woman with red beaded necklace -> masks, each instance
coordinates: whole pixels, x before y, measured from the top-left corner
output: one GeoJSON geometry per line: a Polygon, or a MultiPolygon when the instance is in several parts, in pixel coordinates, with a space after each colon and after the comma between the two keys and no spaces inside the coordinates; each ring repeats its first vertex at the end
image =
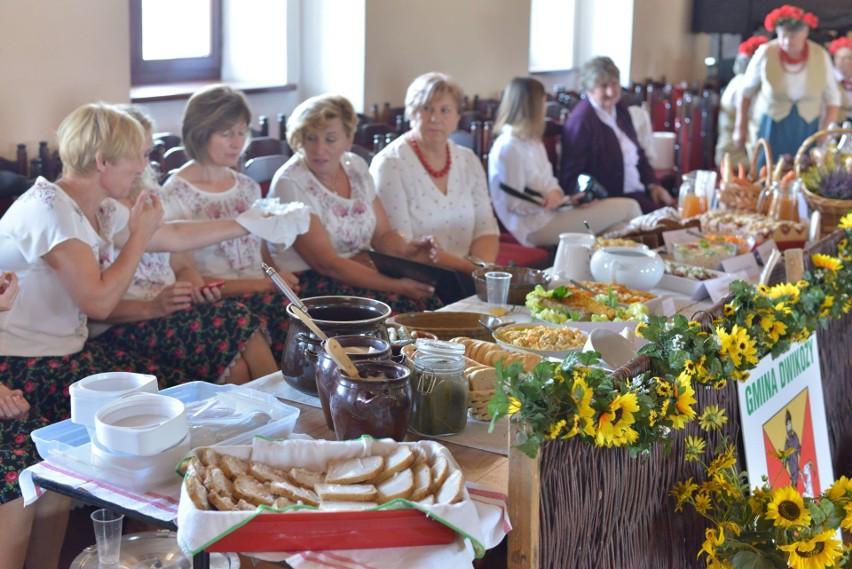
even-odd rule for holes
{"type": "Polygon", "coordinates": [[[840,98],[837,84],[832,75],[832,65],[827,53],[820,45],[808,40],[809,30],[818,26],[818,17],[795,6],[785,5],[770,12],[765,18],[764,25],[769,32],[775,32],[778,37],[758,49],[746,70],[742,86],[742,96],[738,107],[733,138],[734,144],[741,149],[746,139],[749,110],[756,95],[761,117],[758,136],[768,140],[776,158],[783,154],[795,154],[804,139],[837,119],[840,98]]]}
{"type": "Polygon", "coordinates": [[[432,72],[416,78],[407,90],[405,115],[411,122],[411,131],[393,142],[374,158],[370,170],[375,181],[377,191],[392,226],[409,240],[430,234],[440,247],[435,264],[469,274],[477,267],[465,257],[474,256],[488,262],[495,262],[498,250],[498,229],[491,205],[484,169],[479,160],[472,152],[453,143],[448,136],[458,128],[462,98],[461,89],[446,75],[432,72]]]}

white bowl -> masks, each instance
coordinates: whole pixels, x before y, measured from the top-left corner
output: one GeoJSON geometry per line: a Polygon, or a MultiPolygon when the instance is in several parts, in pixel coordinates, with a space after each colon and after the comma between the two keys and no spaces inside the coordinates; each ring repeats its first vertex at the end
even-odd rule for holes
{"type": "Polygon", "coordinates": [[[88,376],[74,383],[69,386],[71,413],[71,422],[91,428],[94,427],[94,418],[97,411],[105,404],[120,398],[128,393],[139,392],[155,393],[158,391],[157,378],[152,375],[124,372],[106,372],[88,376]]]}
{"type": "Polygon", "coordinates": [[[177,399],[159,394],[143,393],[134,393],[103,406],[95,415],[95,431],[97,440],[110,451],[146,456],[158,454],[176,445],[188,435],[188,430],[184,403],[177,399]]]}
{"type": "Polygon", "coordinates": [[[616,282],[633,289],[648,290],[656,286],[662,278],[664,273],[664,261],[656,252],[645,249],[630,247],[606,247],[595,252],[592,256],[590,267],[595,280],[599,282],[616,282]]]}
{"type": "Polygon", "coordinates": [[[564,359],[569,353],[580,351],[583,346],[561,350],[545,350],[519,346],[509,342],[505,335],[506,332],[514,330],[520,330],[532,328],[544,328],[557,329],[569,328],[573,329],[584,337],[586,333],[572,326],[566,326],[542,323],[537,322],[535,323],[522,323],[506,325],[501,327],[493,333],[494,340],[501,346],[509,350],[514,351],[530,352],[545,357],[564,359]]]}
{"type": "Polygon", "coordinates": [[[630,341],[620,334],[604,328],[599,328],[590,332],[583,351],[595,351],[601,353],[601,363],[612,369],[616,369],[624,365],[636,356],[636,350],[630,341]]]}
{"type": "Polygon", "coordinates": [[[190,452],[190,439],[188,434],[175,445],[154,456],[142,456],[112,451],[104,446],[94,437],[91,442],[91,456],[92,464],[99,468],[103,469],[103,478],[117,484],[140,490],[147,490],[155,488],[170,481],[179,479],[174,469],[190,452]]]}

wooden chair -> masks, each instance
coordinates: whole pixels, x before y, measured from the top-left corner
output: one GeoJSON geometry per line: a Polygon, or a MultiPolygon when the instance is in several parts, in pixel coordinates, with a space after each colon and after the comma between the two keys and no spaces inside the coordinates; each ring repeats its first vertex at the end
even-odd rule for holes
{"type": "Polygon", "coordinates": [[[545,123],[545,128],[542,139],[548,158],[552,166],[554,175],[558,178],[559,174],[560,158],[562,135],[563,132],[562,123],[547,119],[545,123]]]}
{"type": "Polygon", "coordinates": [[[161,162],[161,174],[160,183],[163,184],[170,174],[175,170],[179,168],[188,161],[188,157],[183,146],[176,146],[166,151],[161,162]]]}
{"type": "Polygon", "coordinates": [[[182,140],[180,136],[169,132],[153,133],[153,140],[155,144],[161,143],[163,148],[163,152],[166,152],[172,148],[182,145],[182,140]]]}
{"type": "Polygon", "coordinates": [[[471,131],[471,125],[476,122],[481,123],[487,119],[487,117],[480,113],[475,111],[466,111],[461,114],[458,126],[459,130],[471,131]]]}
{"type": "Polygon", "coordinates": [[[2,216],[11,205],[17,197],[26,192],[30,185],[26,177],[11,171],[0,171],[0,216],[2,216]]]}
{"type": "Polygon", "coordinates": [[[353,143],[352,147],[350,151],[364,159],[367,163],[369,165],[376,154],[365,147],[358,144],[353,143]]]}
{"type": "Polygon", "coordinates": [[[356,131],[354,139],[354,143],[364,147],[371,151],[375,151],[374,144],[374,136],[379,135],[384,138],[387,134],[395,134],[394,127],[384,123],[370,123],[359,127],[356,131]]]}
{"type": "Polygon", "coordinates": [[[271,154],[254,158],[247,161],[244,168],[244,173],[258,183],[261,187],[263,198],[267,195],[272,180],[276,172],[286,163],[290,156],[286,154],[271,154]]]}
{"type": "Polygon", "coordinates": [[[285,154],[281,140],[267,136],[257,136],[250,140],[245,152],[245,157],[247,161],[261,156],[285,154]]]}

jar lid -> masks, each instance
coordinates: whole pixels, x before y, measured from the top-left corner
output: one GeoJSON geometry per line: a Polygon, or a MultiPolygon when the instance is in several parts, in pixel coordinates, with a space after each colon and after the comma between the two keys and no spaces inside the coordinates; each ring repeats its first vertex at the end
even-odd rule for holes
{"type": "Polygon", "coordinates": [[[453,358],[463,358],[465,351],[465,346],[458,343],[438,340],[418,339],[415,344],[417,350],[417,354],[428,355],[438,355],[453,358]]]}

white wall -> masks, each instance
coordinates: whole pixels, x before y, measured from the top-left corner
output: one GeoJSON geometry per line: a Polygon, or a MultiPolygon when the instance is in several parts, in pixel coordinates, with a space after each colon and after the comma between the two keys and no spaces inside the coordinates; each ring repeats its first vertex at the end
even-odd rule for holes
{"type": "Polygon", "coordinates": [[[691,2],[674,2],[670,0],[635,0],[630,78],[639,81],[648,78],[659,80],[665,77],[667,82],[703,80],[707,75],[703,62],[710,49],[709,34],[690,34],[691,2]]]}
{"type": "Polygon", "coordinates": [[[366,6],[366,65],[364,102],[367,108],[374,103],[390,102],[392,106],[403,106],[406,88],[416,76],[429,71],[446,72],[458,81],[465,93],[482,97],[497,97],[512,77],[528,73],[530,4],[528,0],[434,0],[427,2],[408,0],[368,0],[366,6]]]}

